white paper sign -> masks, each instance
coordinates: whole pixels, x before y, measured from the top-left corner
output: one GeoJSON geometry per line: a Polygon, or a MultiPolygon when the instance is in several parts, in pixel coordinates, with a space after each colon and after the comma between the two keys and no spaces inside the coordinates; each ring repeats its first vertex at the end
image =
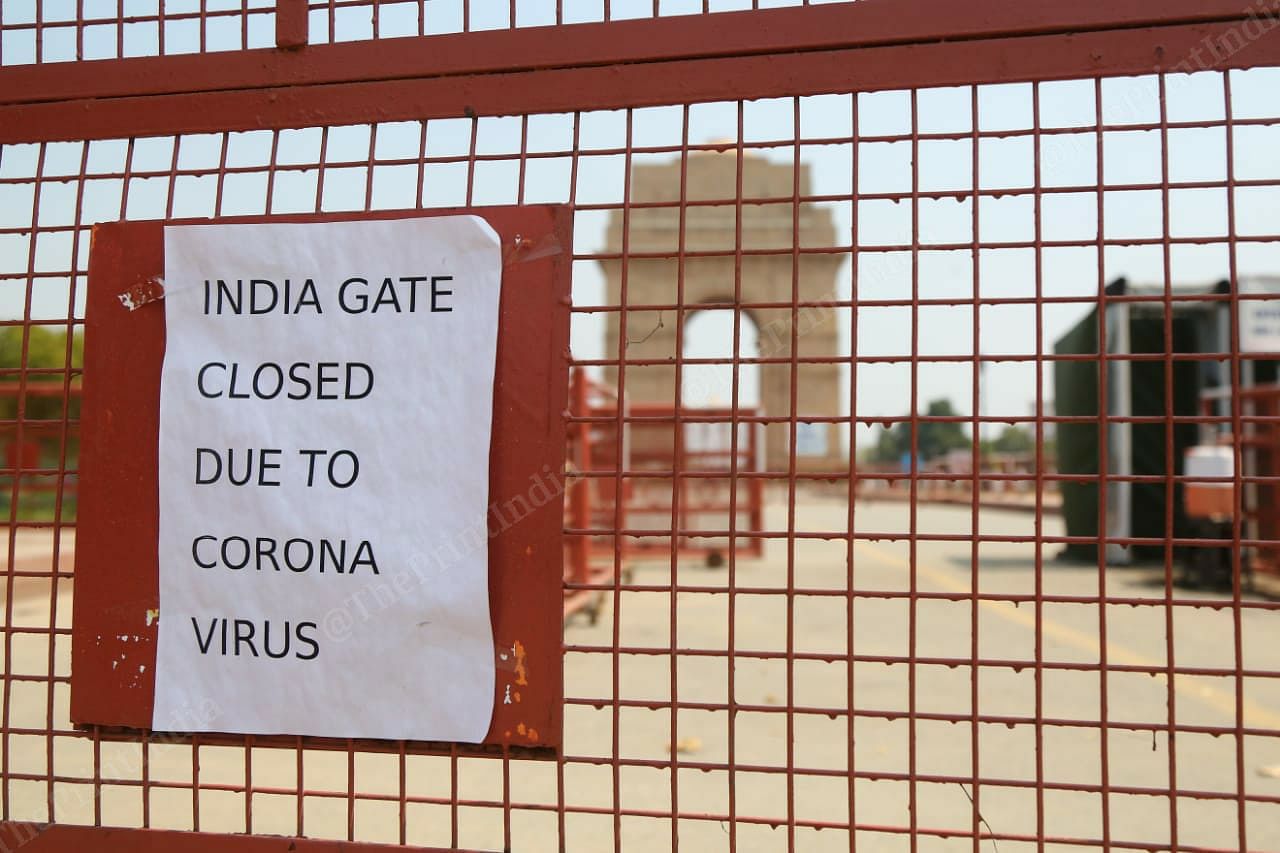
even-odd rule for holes
{"type": "Polygon", "coordinates": [[[486,514],[501,263],[499,237],[484,221],[471,215],[359,222],[172,226],[165,229],[166,348],[161,384],[159,482],[159,632],[153,729],[480,742],[490,725],[495,677],[489,613],[486,514]],[[191,707],[206,711],[193,727],[191,707]]]}

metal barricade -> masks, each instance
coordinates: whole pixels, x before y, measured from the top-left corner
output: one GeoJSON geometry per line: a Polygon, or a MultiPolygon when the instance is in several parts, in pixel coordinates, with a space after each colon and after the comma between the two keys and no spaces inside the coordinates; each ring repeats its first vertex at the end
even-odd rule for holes
{"type": "Polygon", "coordinates": [[[1275,371],[1265,316],[1246,345],[1241,318],[1276,302],[1276,290],[1242,285],[1276,272],[1280,15],[1274,0],[1081,0],[1075,3],[885,0],[791,6],[615,0],[302,0],[86,2],[3,0],[0,12],[0,378],[17,402],[2,418],[8,503],[0,738],[0,850],[341,850],[403,848],[539,851],[1132,850],[1280,850],[1280,664],[1275,590],[1242,585],[1242,560],[1276,560],[1275,399],[1247,389],[1241,371],[1275,371]],[[68,709],[79,361],[91,226],[99,222],[549,204],[573,208],[573,367],[608,378],[614,398],[578,379],[567,438],[564,608],[592,607],[594,625],[570,619],[563,634],[563,749],[557,753],[177,734],[73,726],[68,709]],[[1206,424],[1257,461],[1228,478],[1241,512],[1214,538],[1186,528],[1178,452],[1206,424]],[[1186,548],[1218,548],[1232,568],[1222,591],[1181,589],[1177,561],[1186,548]],[[719,355],[694,354],[685,323],[698,311],[729,316],[719,355]],[[681,391],[693,367],[724,368],[716,409],[685,407],[681,391]],[[1021,434],[1020,463],[995,473],[981,463],[1008,426],[1021,434]],[[1198,412],[1196,394],[1210,374],[1225,378],[1222,404],[1198,412]],[[859,500],[859,482],[879,477],[905,500],[859,500]],[[1018,514],[983,503],[994,490],[1024,496],[1018,514]],[[966,481],[949,506],[927,500],[935,484],[966,481]],[[1226,306],[1221,336],[1202,335],[1208,306],[1226,306]],[[35,387],[57,389],[53,414],[34,412],[35,387]],[[929,467],[956,450],[970,457],[964,469],[929,467]],[[54,489],[36,497],[25,486],[34,476],[54,489]],[[37,337],[64,354],[45,362],[37,337]]]}

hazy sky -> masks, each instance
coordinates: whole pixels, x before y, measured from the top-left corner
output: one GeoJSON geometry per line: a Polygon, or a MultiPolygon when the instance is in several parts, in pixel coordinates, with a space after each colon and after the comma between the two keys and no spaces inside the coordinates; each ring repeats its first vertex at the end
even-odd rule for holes
{"type": "MultiPolygon", "coordinates": [[[[795,128],[791,98],[744,103],[744,141],[779,143],[754,153],[780,163],[792,163],[798,131],[800,160],[810,166],[814,195],[910,192],[912,179],[911,142],[862,142],[855,176],[852,144],[803,144],[803,140],[849,138],[856,131],[862,137],[910,133],[912,121],[909,92],[892,91],[846,95],[801,98],[799,128],[795,128]]],[[[1169,182],[1206,184],[1170,190],[1168,234],[1202,241],[1171,247],[1169,279],[1178,284],[1210,283],[1228,275],[1227,204],[1226,180],[1226,131],[1221,127],[1168,130],[1169,182]]],[[[978,239],[985,244],[1035,239],[1031,85],[978,87],[977,129],[1010,134],[978,141],[977,185],[1008,193],[980,200],[978,239]]],[[[973,139],[920,142],[919,189],[948,194],[920,202],[920,296],[925,299],[969,297],[975,289],[972,251],[929,251],[927,245],[972,242],[973,139]]],[[[1154,238],[1165,232],[1162,192],[1124,187],[1161,182],[1161,132],[1117,130],[1103,134],[1105,238],[1154,238]]],[[[1041,137],[1041,187],[1082,189],[1042,196],[1041,236],[1046,240],[1093,240],[1097,233],[1098,136],[1085,132],[1041,137]]],[[[910,201],[862,200],[858,211],[859,299],[908,299],[911,287],[911,254],[875,252],[875,247],[911,242],[910,201]]],[[[624,112],[584,112],[579,120],[578,203],[618,204],[622,201],[625,159],[591,153],[627,144],[624,112]]],[[[1047,305],[1042,312],[1044,351],[1088,311],[1099,284],[1096,250],[1088,247],[1043,250],[1043,295],[1080,298],[1080,303],[1047,305]]],[[[173,214],[182,217],[263,213],[268,182],[265,170],[227,175],[222,211],[214,211],[215,176],[185,175],[173,182],[173,214]]],[[[90,179],[83,188],[81,221],[164,218],[170,189],[167,178],[133,178],[122,206],[121,179],[90,179]]],[[[324,144],[327,164],[375,159],[417,158],[422,135],[420,122],[332,128],[324,144]]],[[[988,355],[1036,352],[1035,305],[984,306],[976,350],[988,355]]],[[[984,249],[979,254],[977,284],[981,296],[1015,298],[1035,295],[1033,249],[984,249]]],[[[1101,110],[1106,125],[1136,125],[1161,121],[1156,76],[1104,80],[1101,110]]],[[[971,355],[976,351],[969,306],[922,307],[918,315],[921,355],[971,355]]],[[[1168,76],[1167,118],[1171,123],[1225,119],[1222,75],[1168,76]]],[[[910,353],[912,312],[907,306],[858,310],[858,354],[900,356],[910,353]]],[[[1027,417],[1035,401],[1035,364],[991,364],[982,405],[988,415],[1027,417]]],[[[1280,125],[1250,125],[1234,129],[1236,179],[1280,181],[1280,125]]],[[[901,415],[910,408],[906,365],[866,365],[859,376],[859,415],[901,415]]],[[[1093,81],[1070,81],[1040,86],[1040,124],[1047,129],[1096,123],[1093,81]]],[[[974,126],[971,88],[920,90],[918,101],[919,132],[969,134],[974,126]]],[[[1280,69],[1258,69],[1232,73],[1233,116],[1280,120],[1280,69]]],[[[919,366],[919,404],[945,396],[964,414],[972,410],[972,362],[919,366]]],[[[1105,277],[1159,284],[1166,280],[1163,246],[1108,246],[1103,257],[1105,277]]],[[[29,240],[22,234],[0,234],[0,316],[21,317],[29,240]]],[[[1237,235],[1273,235],[1280,220],[1280,186],[1236,189],[1237,235]]],[[[567,202],[572,162],[565,156],[526,162],[524,202],[567,202]]],[[[510,204],[518,201],[519,162],[515,158],[478,164],[473,189],[475,205],[510,204]]],[[[376,167],[369,196],[374,209],[412,208],[417,202],[417,167],[376,167]]],[[[635,110],[632,146],[680,145],[684,111],[682,106],[635,110]]],[[[368,178],[364,166],[327,167],[320,210],[362,210],[368,178]]],[[[422,199],[429,208],[465,204],[468,175],[466,163],[439,163],[426,166],[422,199]]],[[[317,170],[278,172],[272,184],[272,213],[316,210],[317,170]]],[[[736,138],[737,104],[730,102],[689,107],[689,143],[736,138]]],[[[686,355],[707,358],[732,352],[728,316],[705,314],[687,323],[686,355]]],[[[573,115],[538,115],[528,118],[526,150],[568,152],[573,145],[573,115]]],[[[521,150],[520,118],[482,118],[477,126],[477,153],[515,155],[521,150]]],[[[426,135],[427,157],[468,154],[471,120],[430,120],[426,135]]],[[[269,163],[274,135],[264,131],[229,135],[227,165],[260,168],[269,163]]],[[[76,183],[47,180],[41,188],[40,224],[73,223],[76,183]]],[[[32,211],[31,184],[0,183],[0,228],[29,228],[32,211]]],[[[178,170],[217,168],[221,135],[182,136],[177,143],[178,170]]],[[[322,132],[314,129],[280,132],[276,157],[279,164],[318,162],[322,132]]],[[[1280,272],[1280,243],[1240,244],[1236,253],[1241,276],[1280,272]]],[[[174,159],[173,137],[136,141],[130,168],[167,170],[174,159]]],[[[67,282],[41,279],[34,294],[33,317],[66,317],[67,282]]],[[[572,332],[575,355],[602,357],[603,319],[577,314],[572,332]]],[[[92,142],[87,156],[89,173],[124,170],[127,148],[123,141],[92,142]]],[[[575,250],[601,250],[608,211],[589,211],[576,217],[575,250]]],[[[44,235],[35,247],[36,271],[66,269],[70,235],[44,235]]],[[[590,260],[574,265],[574,296],[580,304],[599,303],[603,295],[600,267],[590,260]]],[[[35,170],[36,146],[12,145],[0,149],[0,177],[30,176],[35,170]]],[[[49,145],[44,174],[71,177],[79,173],[82,145],[49,145]]],[[[691,374],[703,398],[729,396],[724,370],[691,374]]],[[[848,201],[830,204],[841,246],[852,243],[853,205],[848,201]]],[[[383,31],[417,24],[397,17],[417,4],[384,6],[383,31]]],[[[125,53],[155,51],[154,28],[127,41],[125,53]]],[[[549,4],[520,5],[521,23],[536,23],[549,4]]],[[[114,32],[85,38],[102,53],[115,49],[114,32]]],[[[355,19],[338,25],[343,39],[367,36],[355,19]]],[[[4,0],[4,20],[20,20],[25,3],[4,0]]],[[[836,318],[846,353],[852,320],[844,310],[836,318]]],[[[847,258],[838,277],[840,298],[852,294],[847,258]]],[[[598,4],[567,5],[582,20],[598,14],[598,4]]],[[[507,10],[505,4],[472,4],[478,29],[488,8],[507,10]]],[[[270,42],[270,28],[253,25],[251,44],[270,42]]],[[[5,62],[20,61],[21,44],[5,42],[5,62]]],[[[189,36],[168,34],[167,51],[177,51],[189,36]]],[[[742,386],[748,403],[756,380],[746,370],[742,386]]],[[[1053,399],[1051,370],[1045,369],[1045,397],[1053,399]]],[[[637,154],[636,164],[673,157],[637,154]]],[[[59,3],[45,2],[45,17],[58,13],[59,3]]],[[[456,28],[442,11],[435,25],[456,28]]]]}

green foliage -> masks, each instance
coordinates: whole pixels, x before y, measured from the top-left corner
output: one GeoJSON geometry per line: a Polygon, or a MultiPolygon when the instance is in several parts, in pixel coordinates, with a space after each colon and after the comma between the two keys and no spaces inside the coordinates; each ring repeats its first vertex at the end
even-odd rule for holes
{"type": "MultiPolygon", "coordinates": [[[[66,363],[66,332],[63,328],[34,325],[26,329],[28,339],[28,368],[63,368],[66,363]]],[[[21,367],[21,357],[24,328],[20,326],[5,326],[0,331],[0,367],[11,369],[21,367]]],[[[72,339],[72,367],[81,367],[83,358],[83,335],[77,333],[72,339]]]]}
{"type": "MultiPolygon", "coordinates": [[[[79,397],[72,394],[69,405],[62,391],[68,380],[68,355],[71,368],[78,370],[83,365],[83,336],[76,332],[68,343],[66,328],[34,326],[0,326],[0,418],[10,423],[0,428],[0,462],[7,468],[20,458],[24,468],[36,466],[51,469],[78,468],[79,436],[77,423],[63,424],[64,416],[73,421],[80,417],[79,397]],[[15,446],[18,439],[18,427],[13,423],[19,416],[19,382],[24,382],[27,390],[22,408],[21,451],[15,446]]],[[[65,521],[75,520],[76,506],[73,478],[61,495],[61,512],[57,511],[59,477],[27,472],[18,481],[16,508],[12,507],[14,495],[14,477],[0,477],[0,516],[7,518],[12,512],[18,519],[48,521],[56,516],[65,521]]]]}
{"type": "MultiPolygon", "coordinates": [[[[0,329],[0,367],[4,372],[0,379],[6,385],[17,382],[20,377],[17,371],[24,366],[28,369],[50,369],[64,372],[67,367],[67,335],[65,329],[36,326],[26,327],[27,357],[25,366],[22,359],[24,332],[23,326],[7,326],[0,329]]],[[[23,418],[33,420],[61,419],[63,412],[63,401],[61,395],[48,396],[28,394],[23,418]]],[[[65,372],[52,373],[27,373],[26,378],[27,385],[54,384],[61,385],[66,379],[65,372]]],[[[6,393],[0,396],[0,418],[11,420],[17,417],[18,401],[16,394],[6,393]]],[[[71,367],[78,369],[83,365],[83,334],[76,333],[71,340],[71,367]]],[[[78,402],[72,404],[71,418],[78,417],[78,402]]]]}
{"type": "MultiPolygon", "coordinates": [[[[971,447],[972,443],[962,424],[957,422],[942,422],[918,421],[916,446],[920,459],[927,461],[935,459],[952,450],[971,447]]],[[[885,463],[896,463],[911,451],[911,423],[904,422],[882,430],[871,456],[873,461],[885,463]]],[[[924,415],[928,417],[954,417],[956,413],[949,400],[942,399],[929,402],[924,415]]]]}
{"type": "Polygon", "coordinates": [[[1019,454],[1035,452],[1035,434],[1031,429],[1015,426],[1006,426],[999,436],[994,441],[987,441],[983,443],[983,453],[1000,453],[1019,454]]]}

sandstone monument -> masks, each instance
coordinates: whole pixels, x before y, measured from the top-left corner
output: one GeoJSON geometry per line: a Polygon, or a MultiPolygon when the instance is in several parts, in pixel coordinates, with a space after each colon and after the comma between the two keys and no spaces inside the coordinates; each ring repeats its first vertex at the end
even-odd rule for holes
{"type": "MultiPolygon", "coordinates": [[[[681,162],[636,165],[632,171],[630,211],[614,211],[608,225],[605,253],[628,255],[625,271],[621,259],[604,260],[607,305],[627,305],[625,358],[662,361],[626,369],[625,392],[629,401],[673,404],[676,399],[677,302],[685,307],[685,323],[703,306],[732,309],[739,280],[741,312],[758,330],[758,352],[740,352],[743,359],[760,358],[760,405],[766,417],[786,417],[791,414],[792,330],[795,326],[798,358],[797,418],[839,416],[841,396],[839,365],[803,363],[804,358],[839,356],[837,311],[827,307],[791,308],[794,288],[801,303],[834,300],[837,273],[845,255],[837,252],[807,252],[848,243],[837,237],[831,209],[819,204],[793,201],[810,193],[809,166],[800,164],[798,177],[790,163],[776,163],[755,154],[744,155],[741,173],[741,205],[737,204],[739,172],[736,149],[723,152],[696,152],[687,158],[684,222],[683,300],[679,299],[681,232],[681,162]],[[741,254],[735,249],[739,227],[741,254]]],[[[839,471],[848,468],[837,424],[799,424],[796,463],[800,470],[839,471]]],[[[765,429],[765,466],[772,471],[788,470],[790,424],[772,424],[765,429]]],[[[605,354],[612,359],[619,353],[620,313],[608,314],[605,354]]],[[[608,382],[617,383],[616,368],[606,372],[608,382]]],[[[726,385],[722,398],[727,407],[730,395],[726,385]]]]}

